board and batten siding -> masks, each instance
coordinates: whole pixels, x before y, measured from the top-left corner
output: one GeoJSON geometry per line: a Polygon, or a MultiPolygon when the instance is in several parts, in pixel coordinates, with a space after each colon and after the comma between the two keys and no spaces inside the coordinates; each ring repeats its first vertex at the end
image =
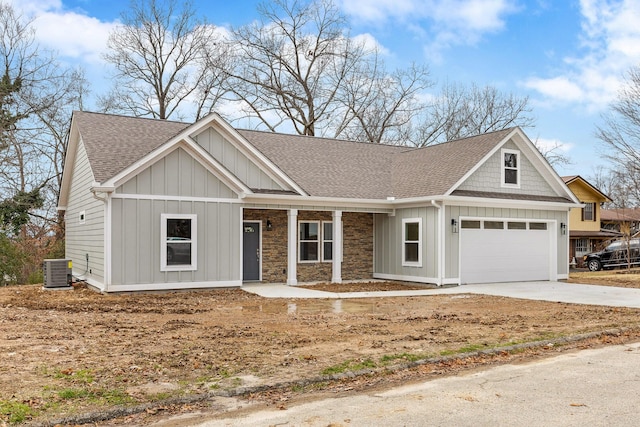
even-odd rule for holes
{"type": "MultiPolygon", "coordinates": [[[[519,156],[520,162],[520,188],[505,188],[501,186],[501,174],[503,166],[502,151],[498,150],[476,171],[461,184],[457,189],[464,190],[485,192],[534,195],[545,196],[558,196],[546,180],[523,153],[519,156]]],[[[521,151],[513,142],[510,141],[505,144],[503,148],[512,150],[521,151]]]]}
{"type": "MultiPolygon", "coordinates": [[[[503,208],[457,206],[445,206],[445,224],[450,224],[453,218],[457,221],[460,228],[459,217],[502,219],[528,220],[555,221],[558,225],[556,234],[557,244],[557,273],[559,277],[568,274],[568,239],[566,235],[561,235],[559,231],[559,223],[567,223],[568,216],[567,211],[557,210],[547,210],[503,208]]],[[[459,272],[460,236],[458,227],[458,233],[453,233],[450,226],[445,226],[445,243],[444,247],[445,255],[445,279],[458,279],[459,272]]],[[[527,249],[522,247],[522,257],[527,257],[527,249]]]]}
{"type": "Polygon", "coordinates": [[[173,151],[117,188],[115,193],[122,194],[151,195],[161,195],[187,197],[226,198],[237,198],[236,194],[183,149],[179,148],[173,151]]]}
{"type": "Polygon", "coordinates": [[[84,146],[81,140],[77,147],[77,151],[74,163],[69,195],[65,217],[66,230],[65,247],[66,258],[71,259],[73,263],[73,273],[78,279],[85,280],[92,285],[102,289],[104,281],[104,221],[105,213],[104,202],[96,199],[90,191],[94,178],[84,146]],[[80,220],[80,212],[84,212],[84,224],[80,220]]]}
{"type": "Polygon", "coordinates": [[[237,194],[207,170],[183,149],[177,149],[117,188],[112,200],[111,257],[112,269],[110,290],[164,289],[239,285],[241,281],[241,242],[242,220],[241,206],[237,194]],[[195,214],[197,219],[197,269],[193,271],[161,271],[161,214],[195,214]]]}
{"type": "Polygon", "coordinates": [[[209,128],[194,137],[194,140],[207,151],[226,168],[248,186],[253,189],[274,190],[287,190],[271,178],[252,161],[248,158],[237,148],[213,128],[209,128]]]}
{"type": "Polygon", "coordinates": [[[419,208],[397,209],[394,216],[386,214],[375,214],[374,219],[375,252],[374,265],[374,277],[401,280],[410,280],[429,283],[434,282],[438,274],[437,242],[438,242],[437,230],[438,210],[433,207],[417,207],[419,208]],[[403,266],[402,254],[403,236],[403,219],[422,218],[422,265],[418,267],[403,266]]]}
{"type": "Polygon", "coordinates": [[[211,286],[228,286],[235,282],[241,281],[240,252],[241,213],[239,204],[235,203],[192,201],[130,199],[114,198],[112,205],[112,286],[129,285],[144,285],[170,283],[184,283],[187,288],[189,283],[207,283],[211,286]],[[197,218],[197,271],[161,271],[161,214],[195,214],[197,218]]]}

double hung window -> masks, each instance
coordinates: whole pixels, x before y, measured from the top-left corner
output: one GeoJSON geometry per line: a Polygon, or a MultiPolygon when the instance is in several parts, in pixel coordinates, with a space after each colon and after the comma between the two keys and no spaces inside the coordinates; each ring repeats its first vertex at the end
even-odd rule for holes
{"type": "Polygon", "coordinates": [[[519,151],[506,149],[501,150],[502,156],[502,165],[501,174],[503,187],[520,187],[520,155],[519,151]]]}
{"type": "Polygon", "coordinates": [[[402,266],[407,266],[422,267],[422,219],[418,218],[413,219],[403,219],[402,223],[403,227],[402,261],[402,266]]]}
{"type": "Polygon", "coordinates": [[[171,214],[161,214],[161,271],[197,270],[197,215],[171,214]]]}

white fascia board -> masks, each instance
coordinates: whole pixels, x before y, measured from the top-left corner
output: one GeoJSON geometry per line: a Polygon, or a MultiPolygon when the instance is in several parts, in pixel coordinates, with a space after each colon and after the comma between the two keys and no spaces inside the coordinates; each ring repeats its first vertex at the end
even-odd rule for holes
{"type": "Polygon", "coordinates": [[[521,151],[525,151],[527,159],[532,163],[558,195],[570,198],[574,203],[579,204],[579,201],[559,176],[542,155],[525,133],[517,126],[491,150],[471,169],[445,193],[446,197],[450,195],[457,189],[491,157],[506,144],[509,140],[513,140],[515,144],[519,147],[521,151]]]}
{"type": "Polygon", "coordinates": [[[562,210],[567,211],[571,208],[583,207],[585,205],[578,203],[560,202],[514,199],[515,200],[505,199],[453,196],[448,196],[443,199],[450,206],[485,206],[511,208],[534,209],[557,210],[562,210]]]}
{"type": "Polygon", "coordinates": [[[63,172],[59,197],[58,200],[58,210],[62,211],[66,210],[74,169],[75,161],[77,154],[78,147],[81,137],[75,123],[75,117],[73,115],[69,132],[69,137],[67,149],[65,155],[63,172]]]}
{"type": "Polygon", "coordinates": [[[94,193],[112,193],[114,192],[116,188],[115,186],[103,185],[95,181],[94,181],[90,187],[90,191],[94,193]]]}
{"type": "Polygon", "coordinates": [[[360,199],[348,198],[326,197],[320,197],[278,194],[255,193],[245,195],[244,200],[247,203],[265,203],[282,204],[304,206],[315,206],[319,207],[324,206],[352,208],[366,208],[385,209],[391,211],[393,208],[393,201],[378,199],[360,199]]]}
{"type": "Polygon", "coordinates": [[[394,209],[431,206],[432,201],[445,203],[446,205],[465,206],[518,208],[529,209],[569,210],[571,208],[581,207],[585,205],[578,203],[541,201],[531,200],[525,200],[469,197],[465,196],[447,196],[439,195],[391,200],[371,199],[354,199],[323,197],[305,197],[294,195],[280,195],[256,193],[244,196],[244,203],[265,203],[277,205],[290,205],[319,207],[324,206],[352,208],[361,208],[384,209],[390,212],[394,209]]]}
{"type": "Polygon", "coordinates": [[[580,203],[580,202],[558,174],[540,152],[528,137],[520,128],[516,128],[516,132],[513,136],[519,137],[520,141],[518,139],[514,139],[515,143],[520,146],[519,142],[524,143],[531,155],[527,157],[537,168],[546,179],[550,186],[559,194],[566,196],[576,203],[580,203]],[[536,162],[532,162],[532,155],[536,162]],[[544,169],[541,172],[540,168],[544,169]]]}
{"type": "Polygon", "coordinates": [[[216,113],[213,113],[215,116],[215,122],[219,125],[219,129],[229,140],[233,144],[238,148],[243,155],[255,161],[258,166],[272,179],[284,187],[289,187],[301,195],[309,196],[296,182],[283,172],[283,171],[256,148],[234,128],[223,119],[216,113]]]}
{"type": "Polygon", "coordinates": [[[116,175],[99,187],[106,188],[116,188],[123,184],[138,174],[145,170],[161,158],[165,157],[177,149],[182,148],[211,173],[235,191],[239,195],[252,192],[248,187],[229,172],[202,149],[197,143],[187,136],[179,136],[172,139],[116,175]]]}

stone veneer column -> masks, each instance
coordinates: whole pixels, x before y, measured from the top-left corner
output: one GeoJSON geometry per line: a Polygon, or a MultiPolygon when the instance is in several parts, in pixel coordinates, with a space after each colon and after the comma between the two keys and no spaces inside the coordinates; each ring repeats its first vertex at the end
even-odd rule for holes
{"type": "Polygon", "coordinates": [[[335,210],[337,211],[333,211],[333,238],[332,269],[332,283],[342,283],[342,273],[341,269],[343,248],[342,223],[342,211],[335,210]]]}
{"type": "Polygon", "coordinates": [[[288,209],[288,245],[287,254],[288,258],[287,279],[287,285],[297,285],[297,223],[298,209],[288,209]]]}

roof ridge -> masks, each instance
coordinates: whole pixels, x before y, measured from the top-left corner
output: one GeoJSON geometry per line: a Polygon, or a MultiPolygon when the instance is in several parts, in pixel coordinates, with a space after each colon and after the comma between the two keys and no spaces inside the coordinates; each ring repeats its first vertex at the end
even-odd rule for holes
{"type": "Polygon", "coordinates": [[[404,148],[413,148],[408,146],[391,144],[387,143],[378,143],[367,141],[361,141],[328,137],[320,136],[305,135],[295,134],[280,132],[276,132],[263,130],[256,130],[240,128],[234,128],[238,131],[244,131],[249,132],[262,133],[270,135],[277,135],[289,137],[294,138],[308,138],[326,141],[333,141],[342,143],[365,144],[363,145],[376,146],[393,147],[404,148]]]}
{"type": "Polygon", "coordinates": [[[112,117],[116,117],[128,119],[141,120],[155,121],[156,122],[170,123],[190,125],[194,123],[185,121],[177,120],[162,119],[150,117],[142,117],[130,116],[122,114],[117,114],[111,113],[90,111],[84,110],[74,110],[72,114],[85,114],[98,115],[112,117]]]}

